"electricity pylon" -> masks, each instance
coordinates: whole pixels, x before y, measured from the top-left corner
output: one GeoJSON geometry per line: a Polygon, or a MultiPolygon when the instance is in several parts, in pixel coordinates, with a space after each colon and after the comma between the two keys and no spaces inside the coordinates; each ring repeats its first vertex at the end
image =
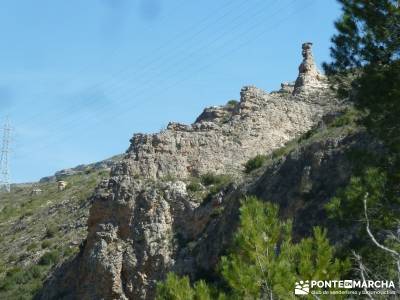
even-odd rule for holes
{"type": "Polygon", "coordinates": [[[8,118],[7,118],[3,126],[2,131],[3,135],[2,140],[2,144],[0,158],[0,189],[4,189],[6,192],[10,192],[10,183],[9,160],[9,156],[10,148],[9,150],[11,135],[11,128],[10,123],[8,118]]]}

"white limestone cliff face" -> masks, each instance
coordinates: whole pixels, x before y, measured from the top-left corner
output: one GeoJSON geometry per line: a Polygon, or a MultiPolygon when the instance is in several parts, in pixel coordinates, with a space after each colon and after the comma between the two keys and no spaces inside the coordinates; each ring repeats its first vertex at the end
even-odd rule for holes
{"type": "MultiPolygon", "coordinates": [[[[317,72],[312,56],[310,43],[303,47],[303,60],[295,85],[283,84],[281,91],[269,93],[252,86],[241,89],[240,103],[206,109],[192,125],[170,123],[165,131],[154,134],[135,134],[124,159],[112,169],[110,180],[104,182],[96,189],[88,223],[88,234],[87,241],[75,263],[76,274],[71,276],[74,283],[64,289],[55,284],[59,290],[68,290],[70,299],[153,299],[156,282],[164,277],[167,272],[174,269],[185,270],[190,273],[190,256],[178,260],[178,254],[182,252],[177,235],[189,240],[200,232],[209,221],[213,205],[220,205],[222,194],[202,208],[186,191],[185,178],[211,172],[239,175],[246,161],[258,154],[268,154],[309,129],[320,121],[323,115],[339,109],[337,102],[326,87],[325,78],[317,72]]],[[[41,299],[52,299],[51,293],[43,292],[41,299]]],[[[204,265],[212,265],[214,257],[204,265]]]]}
{"type": "Polygon", "coordinates": [[[129,167],[129,175],[148,178],[160,178],[167,176],[182,178],[192,175],[197,175],[209,172],[224,173],[234,173],[243,169],[243,164],[250,158],[258,154],[267,154],[283,145],[288,141],[310,129],[324,114],[336,108],[336,104],[326,85],[325,79],[316,69],[309,43],[303,45],[303,52],[304,60],[299,68],[299,75],[293,88],[286,83],[279,92],[268,93],[253,86],[242,87],[239,103],[223,106],[206,108],[193,125],[188,125],[176,123],[170,123],[165,131],[154,134],[135,134],[131,141],[131,145],[127,152],[126,163],[129,167]]]}

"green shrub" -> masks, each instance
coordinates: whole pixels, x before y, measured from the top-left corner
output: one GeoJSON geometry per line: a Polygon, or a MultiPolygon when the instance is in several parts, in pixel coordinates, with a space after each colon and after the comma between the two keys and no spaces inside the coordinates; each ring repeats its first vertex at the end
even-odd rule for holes
{"type": "Polygon", "coordinates": [[[254,170],[259,168],[264,164],[267,159],[268,158],[264,155],[256,155],[255,157],[248,160],[245,165],[245,172],[248,173],[249,173],[254,170]]]}
{"type": "Polygon", "coordinates": [[[233,99],[231,101],[230,99],[227,103],[227,105],[232,107],[236,106],[239,102],[237,100],[233,99]]]}
{"type": "Polygon", "coordinates": [[[202,183],[206,186],[217,185],[219,185],[230,180],[231,179],[230,176],[222,174],[218,175],[211,173],[207,173],[203,175],[202,175],[200,179],[202,183]]]}
{"type": "Polygon", "coordinates": [[[217,177],[216,175],[211,173],[206,173],[208,174],[203,174],[200,178],[201,182],[206,186],[208,186],[216,183],[217,179],[217,177]]]}
{"type": "Polygon", "coordinates": [[[191,191],[192,192],[196,192],[201,190],[201,188],[200,181],[198,179],[196,180],[193,179],[187,186],[187,190],[191,191]]]}
{"type": "Polygon", "coordinates": [[[16,254],[13,253],[8,256],[8,261],[17,261],[18,257],[16,254]]]}
{"type": "Polygon", "coordinates": [[[211,197],[227,186],[232,182],[232,177],[228,175],[224,174],[217,175],[212,173],[209,173],[202,175],[200,179],[203,185],[207,186],[209,189],[209,193],[204,200],[205,201],[209,200],[211,197]]]}
{"type": "Polygon", "coordinates": [[[282,148],[279,148],[273,151],[272,156],[273,159],[279,158],[285,155],[286,153],[287,155],[287,149],[284,147],[280,147],[282,148]]]}
{"type": "Polygon", "coordinates": [[[157,286],[157,293],[156,300],[167,300],[165,299],[174,300],[208,300],[217,299],[216,293],[202,280],[195,283],[192,289],[188,276],[180,277],[173,273],[168,273],[165,283],[159,283],[157,286]]]}
{"type": "Polygon", "coordinates": [[[46,238],[51,238],[55,237],[58,231],[58,230],[57,226],[53,224],[50,224],[46,226],[46,232],[45,234],[46,238]]]}
{"type": "Polygon", "coordinates": [[[15,267],[10,269],[9,269],[6,274],[6,276],[11,277],[20,272],[21,272],[22,269],[19,267],[15,267]]]}
{"type": "Polygon", "coordinates": [[[38,244],[35,242],[32,243],[27,246],[27,251],[30,251],[37,248],[38,244]]]}
{"type": "Polygon", "coordinates": [[[42,249],[44,249],[50,247],[52,244],[53,243],[49,240],[44,240],[41,245],[42,249]]]}
{"type": "Polygon", "coordinates": [[[0,299],[33,299],[35,295],[42,285],[42,282],[45,277],[49,267],[45,267],[36,265],[32,265],[24,268],[14,268],[8,271],[5,276],[0,282],[0,299]]]}
{"type": "Polygon", "coordinates": [[[4,291],[9,290],[15,287],[16,286],[18,281],[21,281],[21,279],[23,275],[21,268],[17,267],[16,267],[7,271],[5,278],[1,281],[0,286],[0,291],[4,291]]]}
{"type": "Polygon", "coordinates": [[[17,208],[10,205],[6,205],[2,210],[0,213],[0,219],[5,220],[9,218],[14,215],[18,211],[17,208]]]}
{"type": "Polygon", "coordinates": [[[332,127],[341,127],[349,125],[355,125],[361,117],[362,116],[361,112],[353,108],[347,108],[340,116],[336,117],[330,125],[332,127]]]}
{"type": "Polygon", "coordinates": [[[63,256],[65,257],[69,257],[73,255],[73,254],[77,252],[77,249],[76,248],[68,247],[63,251],[63,256]]]}
{"type": "Polygon", "coordinates": [[[58,250],[53,250],[51,251],[46,253],[40,258],[39,263],[41,265],[49,265],[54,264],[58,262],[60,258],[60,254],[58,250]]]}
{"type": "Polygon", "coordinates": [[[157,300],[166,299],[181,299],[179,300],[189,299],[187,300],[193,299],[193,292],[191,288],[189,278],[186,276],[181,278],[171,272],[167,277],[167,278],[164,284],[159,284],[157,287],[158,296],[156,298],[157,300]]]}
{"type": "Polygon", "coordinates": [[[10,289],[16,285],[20,285],[28,283],[31,280],[36,278],[40,278],[44,275],[40,267],[36,265],[33,265],[29,267],[24,269],[20,268],[15,268],[11,269],[7,272],[5,277],[4,280],[4,284],[0,285],[0,290],[6,290],[10,289]]]}
{"type": "Polygon", "coordinates": [[[168,174],[163,177],[162,178],[163,181],[167,182],[176,181],[177,179],[178,178],[174,175],[172,174],[168,174]]]}
{"type": "Polygon", "coordinates": [[[34,265],[30,267],[29,272],[32,278],[41,278],[43,275],[43,270],[39,267],[41,266],[35,265],[34,265]]]}

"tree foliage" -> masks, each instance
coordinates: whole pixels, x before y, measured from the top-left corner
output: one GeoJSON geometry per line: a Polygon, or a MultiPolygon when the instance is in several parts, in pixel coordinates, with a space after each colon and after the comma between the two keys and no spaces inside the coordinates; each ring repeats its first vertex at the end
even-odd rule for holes
{"type": "Polygon", "coordinates": [[[331,54],[333,61],[324,67],[339,92],[340,96],[348,97],[363,113],[362,122],[371,133],[386,146],[387,153],[375,153],[375,158],[365,162],[364,167],[353,176],[347,187],[339,191],[326,207],[331,218],[348,233],[347,251],[353,250],[361,254],[365,263],[376,276],[386,277],[396,273],[397,267],[389,263],[388,255],[373,243],[371,236],[366,229],[366,220],[363,207],[363,199],[368,196],[368,212],[371,228],[379,244],[393,243],[395,235],[391,234],[399,230],[398,217],[400,206],[400,82],[400,2],[396,0],[339,0],[343,12],[341,17],[336,23],[337,34],[333,36],[331,54]]]}
{"type": "Polygon", "coordinates": [[[180,278],[173,274],[169,274],[166,281],[158,285],[158,299],[261,299],[265,297],[281,299],[295,299],[294,292],[295,282],[301,280],[322,279],[320,280],[338,279],[348,267],[348,263],[335,259],[333,251],[326,236],[326,231],[315,227],[313,237],[305,238],[298,243],[292,242],[292,225],[290,221],[280,221],[278,215],[278,206],[263,202],[254,197],[249,197],[244,201],[240,211],[240,225],[235,235],[233,245],[228,256],[222,257],[219,267],[219,273],[221,277],[221,281],[225,283],[225,288],[217,287],[212,288],[203,281],[196,282],[192,288],[187,277],[180,278]]]}
{"type": "Polygon", "coordinates": [[[389,254],[376,247],[366,229],[366,221],[364,209],[364,200],[367,195],[368,199],[368,205],[369,225],[378,242],[384,245],[389,245],[397,250],[400,246],[397,233],[394,235],[390,232],[396,232],[398,227],[398,216],[400,212],[400,198],[394,193],[386,171],[379,168],[368,168],[358,175],[351,178],[350,182],[345,188],[338,191],[336,196],[331,201],[327,203],[326,207],[329,217],[339,229],[347,233],[346,241],[342,243],[340,251],[342,255],[347,256],[354,252],[362,257],[363,262],[369,268],[376,278],[382,278],[395,280],[397,277],[397,267],[389,254]]]}
{"type": "Polygon", "coordinates": [[[245,165],[245,172],[248,173],[252,172],[254,170],[259,168],[263,166],[263,165],[267,159],[268,158],[264,155],[256,155],[256,156],[248,160],[245,165]]]}
{"type": "Polygon", "coordinates": [[[180,278],[173,273],[169,273],[166,280],[163,284],[158,285],[157,294],[156,299],[171,300],[210,300],[214,299],[212,296],[212,291],[210,287],[203,281],[199,281],[195,283],[193,287],[190,284],[189,278],[186,276],[180,278]]]}
{"type": "Polygon", "coordinates": [[[400,70],[400,9],[398,0],[373,0],[369,1],[359,0],[339,0],[342,6],[343,15],[335,24],[338,33],[332,37],[333,46],[330,51],[334,62],[325,65],[325,70],[339,87],[340,94],[349,98],[361,109],[368,113],[363,122],[371,132],[383,140],[390,148],[396,152],[400,151],[400,137],[398,133],[400,129],[400,70]]]}
{"type": "Polygon", "coordinates": [[[371,212],[371,216],[375,221],[377,227],[385,228],[394,225],[393,221],[396,219],[395,215],[397,214],[396,209],[399,204],[388,192],[391,192],[387,188],[388,182],[387,173],[378,168],[368,168],[358,176],[353,176],[350,181],[347,187],[338,191],[336,196],[325,206],[330,217],[335,219],[340,226],[344,226],[352,224],[362,219],[363,213],[363,198],[367,192],[369,195],[369,204],[371,212]]]}
{"type": "Polygon", "coordinates": [[[296,281],[302,280],[321,279],[326,280],[338,278],[346,267],[346,264],[334,258],[333,248],[329,244],[325,230],[315,227],[313,237],[305,238],[298,243],[292,242],[292,226],[291,221],[280,221],[278,214],[278,207],[270,203],[262,202],[250,196],[241,208],[240,226],[235,236],[234,248],[231,254],[221,260],[221,272],[224,279],[231,288],[234,295],[240,299],[256,299],[267,297],[286,299],[294,298],[293,289],[296,281]]]}

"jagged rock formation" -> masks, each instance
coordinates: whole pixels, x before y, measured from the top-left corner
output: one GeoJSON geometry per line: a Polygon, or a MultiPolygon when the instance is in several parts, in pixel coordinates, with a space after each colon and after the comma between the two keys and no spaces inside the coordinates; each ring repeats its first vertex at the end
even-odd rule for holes
{"type": "Polygon", "coordinates": [[[62,296],[72,299],[153,299],[156,282],[164,277],[170,269],[195,276],[201,270],[209,270],[215,265],[222,250],[228,242],[236,221],[238,202],[228,199],[237,199],[244,192],[232,185],[202,205],[186,190],[188,178],[209,172],[239,175],[246,161],[257,154],[267,154],[282,146],[288,141],[307,131],[321,120],[322,116],[340,108],[337,102],[326,87],[325,79],[317,72],[311,53],[311,43],[303,44],[304,60],[299,69],[299,76],[294,85],[284,84],[279,92],[267,93],[255,87],[244,87],[241,91],[240,103],[218,107],[207,108],[192,125],[170,123],[165,131],[154,134],[135,134],[123,161],[113,168],[110,179],[99,185],[95,193],[88,223],[88,236],[80,254],[67,272],[64,268],[49,282],[40,299],[53,299],[62,296]],[[219,218],[213,218],[217,207],[223,207],[225,213],[219,218]]]}
{"type": "Polygon", "coordinates": [[[283,93],[273,93],[269,94],[255,87],[244,87],[241,91],[240,102],[234,107],[228,106],[207,108],[193,125],[170,123],[165,131],[155,134],[137,134],[132,138],[126,161],[129,165],[129,175],[148,178],[161,178],[165,176],[184,178],[191,175],[195,176],[206,172],[231,173],[237,172],[243,169],[243,164],[251,157],[257,154],[270,152],[307,130],[320,119],[323,114],[331,110],[333,104],[327,94],[321,95],[311,103],[299,100],[297,97],[283,93]]]}
{"type": "Polygon", "coordinates": [[[315,64],[313,56],[311,49],[313,43],[304,43],[302,46],[302,51],[303,61],[299,67],[299,75],[295,82],[294,87],[293,94],[296,95],[303,93],[308,94],[315,91],[320,89],[324,89],[328,88],[327,81],[325,77],[319,72],[315,64]]]}
{"type": "Polygon", "coordinates": [[[191,175],[199,175],[207,172],[228,173],[237,172],[243,168],[243,164],[249,158],[257,154],[270,152],[282,146],[288,141],[311,128],[323,115],[332,110],[336,109],[336,104],[326,87],[325,78],[316,70],[309,43],[303,45],[303,52],[304,60],[299,68],[299,76],[294,87],[293,93],[287,93],[291,90],[287,84],[283,85],[281,91],[268,94],[262,90],[252,86],[243,87],[239,104],[206,108],[193,125],[170,123],[165,131],[154,134],[135,134],[131,141],[131,145],[123,169],[129,169],[129,176],[152,178],[160,178],[166,176],[184,178],[191,175]]]}

